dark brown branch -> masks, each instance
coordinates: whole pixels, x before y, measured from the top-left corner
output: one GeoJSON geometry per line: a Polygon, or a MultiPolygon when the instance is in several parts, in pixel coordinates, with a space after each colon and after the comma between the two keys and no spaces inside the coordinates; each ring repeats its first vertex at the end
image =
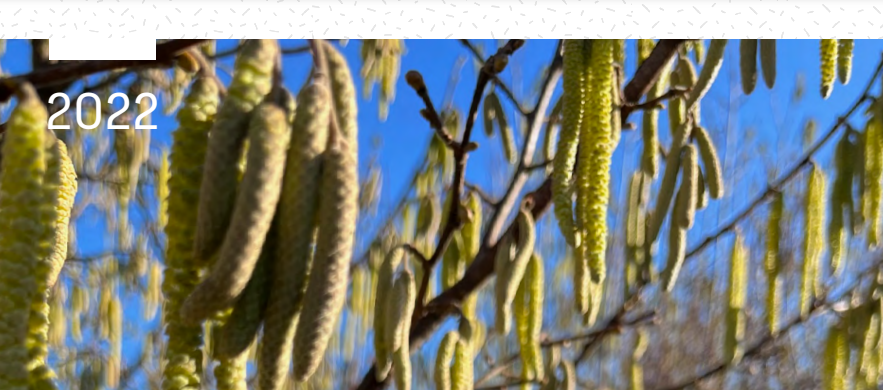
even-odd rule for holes
{"type": "Polygon", "coordinates": [[[430,125],[436,133],[442,140],[446,146],[452,149],[456,149],[460,146],[454,139],[452,135],[446,131],[442,122],[440,116],[436,110],[428,92],[428,89],[422,81],[422,76],[413,71],[409,71],[408,77],[414,74],[420,77],[421,81],[415,90],[418,95],[424,102],[425,109],[420,111],[422,115],[430,124],[430,125]]]}
{"type": "MultiPolygon", "coordinates": [[[[487,233],[479,252],[461,280],[432,300],[429,305],[457,304],[483,284],[493,272],[493,258],[496,251],[496,240],[490,245],[487,233]]],[[[663,66],[673,57],[683,40],[661,40],[648,59],[644,61],[625,89],[624,102],[636,103],[656,80],[663,66]]],[[[433,311],[427,311],[424,315],[412,323],[409,339],[412,352],[417,351],[447,316],[433,311]]],[[[534,111],[529,120],[529,133],[542,126],[542,120],[548,107],[551,94],[560,75],[560,64],[557,70],[555,66],[550,67],[534,111]]],[[[524,197],[532,214],[536,217],[541,216],[549,207],[551,200],[551,180],[547,178],[540,187],[524,197]]],[[[358,389],[378,389],[384,385],[376,380],[374,366],[363,377],[358,389]]],[[[626,123],[630,110],[623,110],[621,118],[626,123]]],[[[536,135],[527,137],[527,140],[533,139],[534,148],[536,135]]],[[[521,190],[523,184],[509,188],[521,190]]],[[[525,150],[530,146],[526,141],[525,150]]],[[[508,228],[514,230],[512,225],[508,228]]]]}
{"type": "MultiPolygon", "coordinates": [[[[662,102],[676,97],[682,97],[690,91],[687,89],[672,88],[667,91],[662,95],[653,99],[641,103],[628,105],[631,111],[641,110],[656,109],[660,108],[662,102]]],[[[627,105],[623,105],[623,109],[624,107],[627,105]]]]}
{"type": "MultiPolygon", "coordinates": [[[[530,112],[519,103],[511,89],[495,75],[492,78],[495,84],[511,102],[523,116],[527,116],[530,112]]],[[[461,39],[460,41],[472,54],[475,58],[477,60],[484,66],[485,62],[483,54],[467,39],[461,39]]]]}
{"type": "Polygon", "coordinates": [[[83,61],[53,65],[22,75],[0,79],[0,102],[6,102],[11,98],[15,90],[15,85],[22,82],[28,82],[37,87],[42,87],[56,85],[88,75],[122,68],[167,67],[172,66],[177,55],[188,48],[206,41],[204,38],[194,40],[173,40],[156,45],[156,60],[123,60],[113,61],[109,60],[89,61],[83,61]]]}
{"type": "Polygon", "coordinates": [[[499,202],[492,197],[479,187],[476,185],[469,182],[465,183],[466,188],[473,192],[485,203],[490,207],[495,208],[498,206],[499,202]]]}
{"type": "Polygon", "coordinates": [[[399,247],[404,250],[411,255],[417,258],[417,259],[421,264],[424,268],[427,267],[428,260],[418,249],[409,243],[405,243],[400,245],[399,247]]]}

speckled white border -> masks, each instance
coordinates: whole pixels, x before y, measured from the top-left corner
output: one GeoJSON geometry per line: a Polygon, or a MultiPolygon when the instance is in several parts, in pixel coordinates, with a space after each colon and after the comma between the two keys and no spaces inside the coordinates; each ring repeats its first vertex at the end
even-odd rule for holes
{"type": "Polygon", "coordinates": [[[0,4],[0,38],[18,38],[85,37],[122,38],[135,35],[153,38],[300,38],[323,37],[335,38],[386,37],[422,38],[477,38],[514,37],[537,38],[583,37],[628,38],[746,38],[883,38],[883,3],[868,1],[711,0],[707,1],[551,0],[189,0],[3,0],[0,4]]]}

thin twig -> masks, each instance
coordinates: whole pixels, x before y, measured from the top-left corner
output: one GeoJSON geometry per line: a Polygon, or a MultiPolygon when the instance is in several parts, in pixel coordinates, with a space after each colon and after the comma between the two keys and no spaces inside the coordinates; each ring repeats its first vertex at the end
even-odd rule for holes
{"type": "Polygon", "coordinates": [[[641,103],[633,104],[628,105],[632,111],[641,110],[654,109],[658,109],[662,102],[676,97],[681,97],[685,95],[689,92],[689,89],[672,88],[665,92],[664,94],[653,99],[651,99],[641,103]]]}
{"type": "Polygon", "coordinates": [[[498,201],[494,199],[482,189],[476,185],[471,183],[465,183],[466,188],[473,192],[485,203],[492,208],[495,208],[499,205],[498,201]]]}
{"type": "MultiPolygon", "coordinates": [[[[493,80],[497,88],[499,88],[503,93],[523,116],[527,116],[530,112],[519,103],[511,89],[494,74],[492,80],[493,80]]],[[[470,51],[477,61],[483,66],[485,65],[484,57],[480,50],[476,47],[467,39],[461,39],[460,42],[470,51]]]]}

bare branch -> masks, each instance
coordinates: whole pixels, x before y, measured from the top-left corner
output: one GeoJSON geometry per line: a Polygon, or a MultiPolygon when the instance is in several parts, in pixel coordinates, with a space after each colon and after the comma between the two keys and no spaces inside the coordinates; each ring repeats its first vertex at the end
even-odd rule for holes
{"type": "MultiPolygon", "coordinates": [[[[494,83],[503,93],[523,116],[527,116],[530,112],[519,103],[511,89],[494,74],[492,79],[494,83]]],[[[477,47],[476,47],[467,39],[461,39],[460,41],[472,54],[481,64],[483,67],[485,64],[484,56],[477,47]]]]}

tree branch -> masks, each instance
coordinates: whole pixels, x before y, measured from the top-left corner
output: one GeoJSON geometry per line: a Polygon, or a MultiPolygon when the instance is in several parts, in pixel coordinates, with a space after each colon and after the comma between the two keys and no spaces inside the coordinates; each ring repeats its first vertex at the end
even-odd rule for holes
{"type": "MultiPolygon", "coordinates": [[[[519,103],[511,89],[495,75],[493,75],[492,79],[495,84],[511,102],[523,116],[527,116],[530,113],[519,103]]],[[[472,54],[475,59],[480,62],[483,67],[485,64],[485,60],[483,59],[483,55],[478,48],[473,45],[468,39],[460,39],[460,41],[472,54]]]]}
{"type": "MultiPolygon", "coordinates": [[[[492,245],[487,238],[499,235],[486,234],[479,252],[461,280],[432,300],[429,305],[457,304],[482,285],[493,272],[493,258],[496,251],[496,238],[492,245]]],[[[625,89],[624,102],[637,102],[657,78],[661,72],[662,67],[673,57],[683,40],[661,40],[648,58],[642,64],[625,89]]],[[[534,139],[533,145],[526,141],[521,163],[525,163],[523,156],[533,156],[524,152],[535,147],[537,129],[541,127],[545,111],[548,107],[554,85],[560,76],[560,66],[550,68],[533,114],[529,116],[527,140],[534,139]]],[[[409,337],[411,352],[418,350],[431,334],[443,321],[447,316],[442,313],[428,311],[416,321],[413,321],[409,337]]],[[[524,197],[534,217],[541,216],[548,208],[551,201],[551,179],[547,178],[540,187],[524,197]]],[[[380,388],[383,384],[376,379],[373,365],[357,388],[363,390],[380,388]]],[[[623,110],[621,116],[623,123],[627,120],[630,110],[623,110]]],[[[516,186],[510,185],[511,189],[521,190],[523,183],[516,186]]],[[[496,215],[505,214],[500,211],[495,212],[495,219],[503,219],[496,215]]],[[[511,224],[509,230],[515,228],[511,224]]]]}
{"type": "Polygon", "coordinates": [[[0,79],[0,102],[7,102],[15,92],[15,85],[22,82],[28,82],[37,87],[42,87],[55,85],[78,78],[93,74],[111,70],[125,68],[129,69],[147,67],[167,67],[172,66],[174,58],[180,53],[190,47],[206,41],[204,38],[194,40],[172,40],[156,45],[156,60],[117,60],[82,61],[70,63],[64,63],[46,67],[23,75],[8,77],[0,79]]]}

